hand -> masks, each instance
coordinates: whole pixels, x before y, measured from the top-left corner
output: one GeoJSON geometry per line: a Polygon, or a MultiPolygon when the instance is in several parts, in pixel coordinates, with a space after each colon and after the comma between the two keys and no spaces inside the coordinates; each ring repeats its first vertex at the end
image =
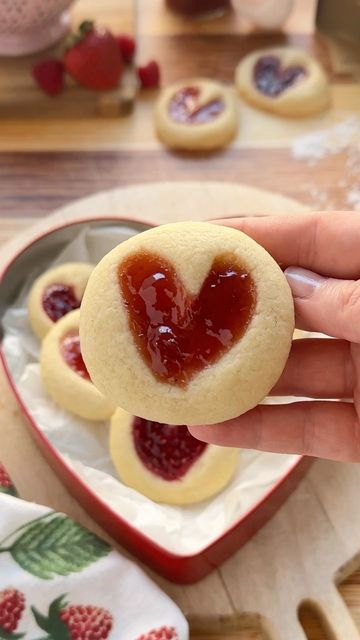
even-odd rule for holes
{"type": "Polygon", "coordinates": [[[190,431],[196,438],[219,445],[301,454],[345,461],[360,461],[360,279],[360,219],[360,213],[343,212],[339,213],[318,213],[287,217],[237,218],[218,222],[240,229],[264,246],[285,271],[294,299],[297,328],[324,333],[337,339],[306,339],[293,341],[291,352],[283,373],[272,391],[272,395],[310,397],[324,400],[295,402],[290,404],[260,405],[239,417],[222,424],[192,427],[190,431]],[[343,399],[332,403],[323,399],[343,399]]]}

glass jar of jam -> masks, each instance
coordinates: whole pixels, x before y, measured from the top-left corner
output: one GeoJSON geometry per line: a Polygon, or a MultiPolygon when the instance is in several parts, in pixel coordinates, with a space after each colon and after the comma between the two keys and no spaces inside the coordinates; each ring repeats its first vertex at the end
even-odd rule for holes
{"type": "Polygon", "coordinates": [[[216,17],[221,15],[231,8],[231,0],[166,0],[166,6],[171,10],[182,15],[195,18],[205,18],[216,17]]]}

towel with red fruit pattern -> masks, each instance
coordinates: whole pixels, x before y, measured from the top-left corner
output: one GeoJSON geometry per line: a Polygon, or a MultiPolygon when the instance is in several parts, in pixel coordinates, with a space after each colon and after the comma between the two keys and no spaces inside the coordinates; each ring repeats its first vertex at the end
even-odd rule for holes
{"type": "Polygon", "coordinates": [[[39,505],[23,501],[16,497],[16,491],[5,469],[0,464],[0,640],[107,640],[187,640],[189,636],[187,623],[177,606],[134,564],[114,550],[105,542],[66,516],[39,505]]]}

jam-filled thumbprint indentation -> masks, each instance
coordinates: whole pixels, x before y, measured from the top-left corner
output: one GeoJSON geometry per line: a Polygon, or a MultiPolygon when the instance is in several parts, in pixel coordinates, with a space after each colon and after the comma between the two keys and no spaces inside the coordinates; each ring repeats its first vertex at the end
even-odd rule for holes
{"type": "Polygon", "coordinates": [[[185,124],[204,124],[212,121],[221,114],[225,107],[224,102],[220,99],[216,99],[204,104],[200,104],[201,93],[199,87],[187,87],[175,93],[169,104],[169,114],[174,121],[185,124]]]}
{"type": "Polygon", "coordinates": [[[42,304],[45,312],[54,323],[71,311],[80,307],[81,301],[76,298],[73,286],[62,284],[51,284],[44,290],[42,298],[42,304]]]}
{"type": "Polygon", "coordinates": [[[195,374],[214,363],[240,339],[245,332],[253,315],[256,302],[256,292],[254,283],[248,271],[240,266],[232,254],[215,259],[197,296],[189,295],[173,266],[165,259],[147,252],[141,252],[127,257],[118,267],[118,273],[121,295],[128,314],[129,324],[135,343],[143,359],[158,380],[162,382],[185,387],[195,374]]]}
{"type": "Polygon", "coordinates": [[[168,481],[180,480],[205,451],[208,445],[195,439],[184,425],[178,426],[164,424],[135,417],[133,422],[132,433],[135,449],[140,459],[146,468],[153,473],[168,481]]]}
{"type": "Polygon", "coordinates": [[[307,71],[302,65],[295,65],[283,67],[279,57],[270,55],[259,58],[254,67],[253,76],[255,85],[260,92],[270,97],[276,97],[299,81],[305,78],[307,71]]]}
{"type": "Polygon", "coordinates": [[[67,365],[76,373],[85,379],[90,380],[90,377],[81,353],[80,340],[79,333],[75,331],[67,334],[62,340],[60,346],[60,351],[63,358],[67,365]]]}

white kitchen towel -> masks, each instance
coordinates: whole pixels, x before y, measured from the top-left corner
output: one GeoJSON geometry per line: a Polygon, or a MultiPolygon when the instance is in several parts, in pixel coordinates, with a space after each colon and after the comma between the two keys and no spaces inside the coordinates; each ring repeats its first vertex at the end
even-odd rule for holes
{"type": "Polygon", "coordinates": [[[178,608],[134,563],[123,557],[102,540],[63,514],[52,511],[46,507],[24,501],[15,496],[15,491],[4,469],[0,463],[0,640],[99,640],[189,640],[187,622],[178,608]]]}

